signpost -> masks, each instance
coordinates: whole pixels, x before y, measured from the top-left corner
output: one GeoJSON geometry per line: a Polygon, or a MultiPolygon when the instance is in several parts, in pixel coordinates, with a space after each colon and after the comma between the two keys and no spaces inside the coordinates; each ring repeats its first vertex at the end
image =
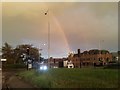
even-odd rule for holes
{"type": "Polygon", "coordinates": [[[30,58],[29,52],[29,48],[27,48],[27,70],[30,70],[32,67],[32,60],[30,58]]]}

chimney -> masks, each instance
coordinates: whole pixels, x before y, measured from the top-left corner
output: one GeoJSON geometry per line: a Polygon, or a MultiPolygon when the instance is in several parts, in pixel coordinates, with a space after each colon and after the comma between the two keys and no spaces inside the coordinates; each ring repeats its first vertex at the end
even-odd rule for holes
{"type": "Polygon", "coordinates": [[[78,56],[80,56],[80,49],[78,49],[78,56]]]}

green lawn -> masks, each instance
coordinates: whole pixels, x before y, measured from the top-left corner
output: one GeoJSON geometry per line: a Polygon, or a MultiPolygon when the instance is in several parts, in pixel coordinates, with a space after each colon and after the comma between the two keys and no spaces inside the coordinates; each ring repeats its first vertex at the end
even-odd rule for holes
{"type": "Polygon", "coordinates": [[[63,68],[60,68],[56,69],[50,69],[46,71],[42,72],[39,72],[39,73],[34,70],[21,72],[19,75],[25,80],[35,85],[36,85],[41,88],[117,88],[118,86],[118,70],[112,69],[101,69],[95,68],[97,69],[91,68],[81,68],[83,69],[77,68],[71,69],[63,68]]]}

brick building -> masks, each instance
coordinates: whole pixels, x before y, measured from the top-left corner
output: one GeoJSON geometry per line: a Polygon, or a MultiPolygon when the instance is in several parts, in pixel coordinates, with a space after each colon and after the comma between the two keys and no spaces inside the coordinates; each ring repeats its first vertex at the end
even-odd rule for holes
{"type": "Polygon", "coordinates": [[[64,60],[65,62],[66,58],[53,58],[51,57],[48,61],[49,67],[52,68],[57,68],[64,67],[63,64],[64,66],[63,62],[64,60]]]}
{"type": "Polygon", "coordinates": [[[78,49],[78,53],[76,54],[72,54],[72,53],[67,57],[69,58],[53,58],[51,57],[48,61],[49,67],[52,68],[56,68],[65,67],[65,61],[70,62],[74,65],[74,68],[78,68],[92,66],[102,65],[100,66],[105,65],[109,62],[112,61],[112,55],[109,51],[105,50],[101,50],[95,49],[87,51],[85,51],[81,53],[80,50],[81,49],[78,49]]]}
{"type": "Polygon", "coordinates": [[[81,54],[80,49],[78,49],[78,53],[77,54],[73,54],[71,57],[68,57],[69,61],[70,59],[74,65],[75,68],[80,68],[82,66],[92,66],[101,65],[105,65],[110,61],[112,61],[112,54],[108,52],[110,51],[105,50],[101,50],[95,49],[87,51],[85,51],[82,53],[81,54]]]}

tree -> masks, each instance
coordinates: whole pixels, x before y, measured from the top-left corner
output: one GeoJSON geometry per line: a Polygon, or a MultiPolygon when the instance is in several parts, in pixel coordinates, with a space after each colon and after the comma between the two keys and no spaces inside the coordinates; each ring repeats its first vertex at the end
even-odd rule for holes
{"type": "Polygon", "coordinates": [[[13,55],[14,51],[13,53],[13,48],[11,47],[12,46],[7,43],[6,42],[2,48],[2,58],[3,58],[7,59],[7,63],[14,63],[13,55]]]}
{"type": "Polygon", "coordinates": [[[26,44],[24,45],[18,45],[14,50],[14,54],[16,57],[16,61],[14,62],[19,63],[23,62],[22,58],[19,58],[24,55],[27,56],[27,52],[28,54],[27,49],[28,47],[29,49],[29,58],[33,61],[38,61],[39,59],[39,54],[40,56],[39,51],[36,47],[31,46],[33,45],[26,44]]]}
{"type": "Polygon", "coordinates": [[[29,48],[29,58],[33,61],[38,61],[40,56],[38,48],[31,46],[33,45],[26,44],[22,45],[24,44],[20,45],[17,46],[17,47],[13,49],[12,46],[7,43],[6,42],[2,48],[2,58],[3,58],[7,59],[7,63],[9,64],[24,63],[22,55],[23,57],[23,55],[27,56],[27,48],[29,48]]]}

